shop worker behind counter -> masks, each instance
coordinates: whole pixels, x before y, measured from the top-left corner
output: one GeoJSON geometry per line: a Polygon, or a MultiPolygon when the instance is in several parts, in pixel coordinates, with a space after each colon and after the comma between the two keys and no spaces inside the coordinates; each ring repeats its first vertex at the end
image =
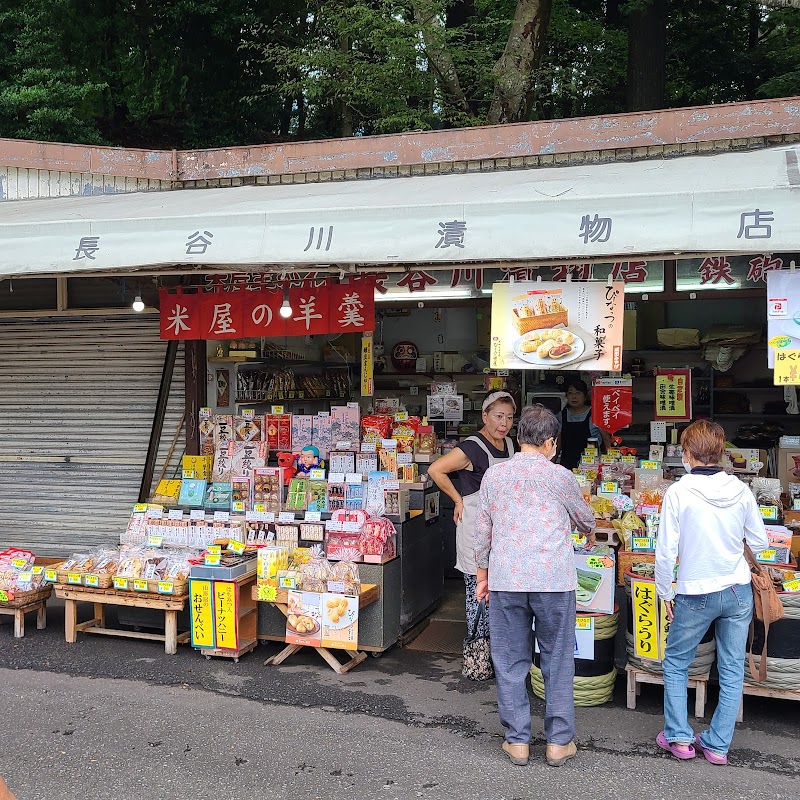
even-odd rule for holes
{"type": "MultiPolygon", "coordinates": [[[[466,615],[468,630],[473,629],[478,606],[475,596],[476,582],[476,567],[474,557],[474,531],[480,486],[484,475],[489,467],[514,455],[515,450],[512,440],[507,436],[513,424],[516,405],[509,392],[499,391],[487,395],[482,406],[482,416],[483,426],[477,435],[468,438],[429,466],[428,474],[438,487],[455,502],[454,519],[456,526],[456,569],[464,574],[466,593],[466,615]],[[459,481],[457,489],[449,476],[456,472],[459,481]]],[[[484,622],[478,632],[482,638],[489,638],[488,625],[484,622]]]]}
{"type": "Polygon", "coordinates": [[[566,406],[561,413],[561,421],[562,429],[558,445],[560,455],[559,464],[571,470],[579,466],[581,456],[590,438],[595,439],[607,449],[611,446],[610,435],[592,422],[589,389],[583,380],[575,378],[568,381],[566,385],[566,406]]]}

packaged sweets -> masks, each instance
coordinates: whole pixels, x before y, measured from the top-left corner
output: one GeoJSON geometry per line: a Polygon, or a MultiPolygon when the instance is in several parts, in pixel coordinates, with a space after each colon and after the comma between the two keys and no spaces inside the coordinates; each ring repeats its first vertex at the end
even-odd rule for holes
{"type": "Polygon", "coordinates": [[[280,468],[262,467],[253,470],[253,504],[264,504],[266,512],[279,513],[282,507],[283,487],[283,470],[280,468]]]}
{"type": "Polygon", "coordinates": [[[389,437],[393,420],[392,416],[384,415],[367,415],[361,420],[362,440],[365,443],[373,443],[379,446],[381,440],[389,437]]]}
{"type": "Polygon", "coordinates": [[[407,420],[395,422],[392,431],[391,438],[397,440],[397,452],[404,453],[412,453],[414,449],[414,444],[417,432],[421,421],[419,417],[409,417],[407,420]]]}
{"type": "Polygon", "coordinates": [[[420,425],[417,430],[415,445],[415,453],[422,455],[433,455],[436,451],[436,437],[433,426],[427,425],[420,425]]]}
{"type": "Polygon", "coordinates": [[[343,585],[343,594],[359,596],[361,587],[359,569],[355,562],[343,560],[331,565],[329,581],[343,585]]]}

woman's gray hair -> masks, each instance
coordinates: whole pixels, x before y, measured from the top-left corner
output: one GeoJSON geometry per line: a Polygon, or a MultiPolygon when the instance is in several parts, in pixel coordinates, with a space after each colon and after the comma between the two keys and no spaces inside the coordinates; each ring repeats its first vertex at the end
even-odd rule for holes
{"type": "Polygon", "coordinates": [[[542,446],[548,439],[558,437],[561,430],[561,423],[558,417],[541,404],[524,407],[517,426],[517,437],[520,445],[542,446]]]}

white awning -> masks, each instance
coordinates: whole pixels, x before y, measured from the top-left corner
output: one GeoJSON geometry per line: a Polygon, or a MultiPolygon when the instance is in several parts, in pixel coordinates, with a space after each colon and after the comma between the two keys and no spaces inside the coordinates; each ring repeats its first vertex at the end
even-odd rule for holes
{"type": "Polygon", "coordinates": [[[341,265],[438,264],[476,262],[623,259],[634,256],[673,257],[677,254],[786,252],[800,249],[800,147],[793,146],[737,153],[567,167],[338,182],[171,191],[0,203],[0,275],[63,274],[182,264],[219,267],[341,265]]]}

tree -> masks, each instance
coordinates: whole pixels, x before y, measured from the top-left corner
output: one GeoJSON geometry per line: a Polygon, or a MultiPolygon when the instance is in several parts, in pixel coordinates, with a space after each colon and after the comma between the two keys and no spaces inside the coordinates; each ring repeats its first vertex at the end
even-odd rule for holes
{"type": "Polygon", "coordinates": [[[667,4],[666,0],[630,0],[627,7],[628,27],[628,50],[626,107],[628,111],[638,111],[655,109],[664,107],[666,83],[666,50],[667,4]]]}

